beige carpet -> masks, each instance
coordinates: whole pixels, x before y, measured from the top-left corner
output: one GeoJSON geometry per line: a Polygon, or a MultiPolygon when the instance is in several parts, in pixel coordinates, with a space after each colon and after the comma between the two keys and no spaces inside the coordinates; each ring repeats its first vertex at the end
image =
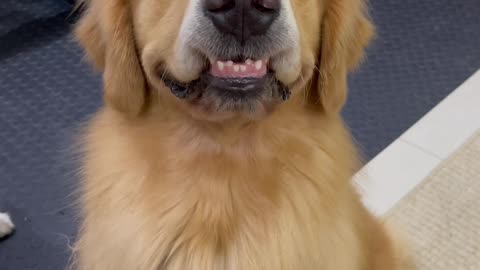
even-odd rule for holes
{"type": "Polygon", "coordinates": [[[426,179],[424,183],[408,196],[386,216],[388,220],[401,226],[407,233],[413,249],[419,270],[480,270],[480,133],[475,136],[456,153],[443,163],[426,179]]]}

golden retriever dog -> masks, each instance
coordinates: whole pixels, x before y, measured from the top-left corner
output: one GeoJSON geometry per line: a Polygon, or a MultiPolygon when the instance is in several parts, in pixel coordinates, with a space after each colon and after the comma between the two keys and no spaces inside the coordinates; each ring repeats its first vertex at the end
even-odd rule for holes
{"type": "Polygon", "coordinates": [[[103,74],[105,105],[92,119],[83,137],[82,225],[74,251],[74,268],[81,270],[404,270],[404,261],[383,224],[366,210],[351,183],[352,174],[360,167],[356,151],[339,114],[347,96],[347,74],[359,61],[374,31],[362,0],[90,0],[83,3],[84,11],[75,32],[88,57],[103,74]]]}

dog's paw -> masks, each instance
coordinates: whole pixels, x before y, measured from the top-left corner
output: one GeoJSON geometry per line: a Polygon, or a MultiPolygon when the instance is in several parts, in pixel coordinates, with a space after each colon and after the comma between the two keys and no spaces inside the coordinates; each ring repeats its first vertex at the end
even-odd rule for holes
{"type": "Polygon", "coordinates": [[[9,215],[5,213],[0,213],[0,238],[7,236],[12,233],[14,229],[14,225],[11,220],[9,215]]]}

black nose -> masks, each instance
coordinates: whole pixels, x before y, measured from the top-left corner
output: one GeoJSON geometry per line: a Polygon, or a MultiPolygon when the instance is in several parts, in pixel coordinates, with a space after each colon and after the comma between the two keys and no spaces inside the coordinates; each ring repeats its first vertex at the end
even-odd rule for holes
{"type": "Polygon", "coordinates": [[[280,0],[204,0],[204,6],[206,15],[210,18],[217,29],[224,33],[234,35],[239,42],[243,43],[251,36],[262,35],[266,34],[268,30],[279,14],[280,8],[280,0]]]}

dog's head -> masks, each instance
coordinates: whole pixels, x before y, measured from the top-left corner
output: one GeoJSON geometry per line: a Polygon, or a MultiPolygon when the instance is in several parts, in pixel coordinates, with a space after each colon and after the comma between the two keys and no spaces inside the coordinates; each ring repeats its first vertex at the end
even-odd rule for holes
{"type": "Polygon", "coordinates": [[[307,94],[311,101],[319,104],[326,113],[337,113],[344,104],[346,97],[346,78],[348,71],[358,63],[373,32],[373,28],[366,15],[363,0],[89,0],[85,2],[87,9],[77,26],[76,33],[88,56],[103,73],[106,102],[115,109],[132,116],[139,115],[151,106],[159,105],[153,99],[180,105],[194,116],[213,120],[224,119],[239,115],[255,118],[274,110],[277,105],[288,100],[291,95],[307,94]]]}

